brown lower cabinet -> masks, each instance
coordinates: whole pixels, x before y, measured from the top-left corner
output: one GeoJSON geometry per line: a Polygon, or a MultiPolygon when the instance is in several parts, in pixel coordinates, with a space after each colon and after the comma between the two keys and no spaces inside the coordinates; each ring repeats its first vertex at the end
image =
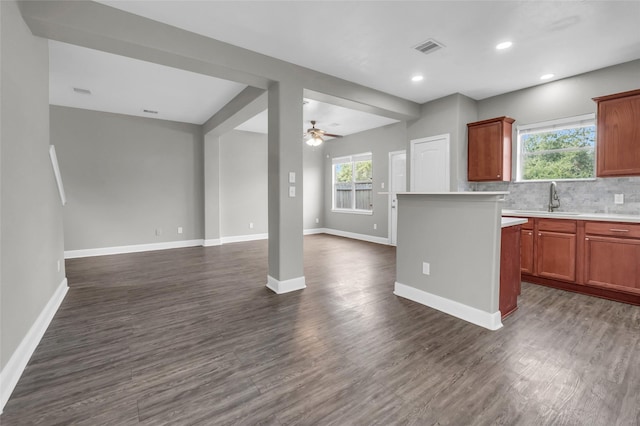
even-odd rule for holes
{"type": "Polygon", "coordinates": [[[502,228],[501,235],[500,283],[499,309],[503,319],[512,313],[517,309],[517,298],[520,293],[521,278],[519,249],[520,245],[521,229],[519,225],[502,228]]]}
{"type": "Polygon", "coordinates": [[[528,219],[528,223],[522,225],[521,234],[521,272],[527,274],[534,274],[535,269],[534,266],[534,234],[533,227],[534,219],[528,219]]]}
{"type": "Polygon", "coordinates": [[[528,223],[522,226],[521,235],[521,268],[522,280],[535,283],[633,304],[640,305],[640,224],[561,219],[529,218],[528,223]]]}

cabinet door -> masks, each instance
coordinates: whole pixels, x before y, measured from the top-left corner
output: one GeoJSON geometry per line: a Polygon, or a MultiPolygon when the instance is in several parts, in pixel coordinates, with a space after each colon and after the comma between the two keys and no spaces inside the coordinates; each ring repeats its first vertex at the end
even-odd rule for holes
{"type": "Polygon", "coordinates": [[[576,266],[576,235],[572,234],[555,232],[539,231],[537,237],[537,275],[543,277],[568,281],[575,281],[576,276],[575,272],[576,266]]]}
{"type": "Polygon", "coordinates": [[[501,235],[500,286],[499,309],[503,318],[517,309],[517,297],[520,293],[521,276],[520,259],[520,235],[521,231],[519,226],[502,228],[501,235]]]}
{"type": "Polygon", "coordinates": [[[585,240],[585,283],[598,286],[618,289],[640,294],[640,239],[629,239],[593,236],[587,236],[585,240]]]}
{"type": "Polygon", "coordinates": [[[468,181],[497,181],[502,180],[502,169],[503,151],[502,122],[493,122],[469,127],[468,132],[468,181]]]}
{"type": "Polygon", "coordinates": [[[608,97],[601,98],[598,104],[597,135],[597,176],[619,176],[640,175],[640,91],[634,91],[626,94],[612,95],[608,97]]]}
{"type": "Polygon", "coordinates": [[[521,232],[521,272],[529,274],[534,274],[534,255],[533,257],[534,249],[534,235],[532,230],[523,229],[521,232]]]}

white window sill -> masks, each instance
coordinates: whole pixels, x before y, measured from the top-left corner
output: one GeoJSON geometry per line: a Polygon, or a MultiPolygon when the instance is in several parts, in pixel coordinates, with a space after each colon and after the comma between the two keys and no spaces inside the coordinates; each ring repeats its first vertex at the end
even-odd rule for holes
{"type": "Polygon", "coordinates": [[[332,209],[331,212],[334,213],[344,213],[348,214],[365,215],[372,215],[373,211],[358,210],[342,209],[332,209]]]}

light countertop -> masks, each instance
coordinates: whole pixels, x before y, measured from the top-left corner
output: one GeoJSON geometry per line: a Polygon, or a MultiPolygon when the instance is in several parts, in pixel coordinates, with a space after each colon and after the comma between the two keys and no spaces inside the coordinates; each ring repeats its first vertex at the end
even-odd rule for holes
{"type": "Polygon", "coordinates": [[[463,192],[398,192],[397,195],[435,195],[439,196],[443,195],[460,196],[488,196],[506,195],[510,193],[507,191],[465,191],[463,192]]]}
{"type": "Polygon", "coordinates": [[[502,210],[502,215],[512,217],[527,217],[550,218],[582,220],[601,221],[624,222],[640,223],[640,215],[624,215],[616,214],[594,213],[566,212],[551,212],[528,210],[502,210]]]}
{"type": "Polygon", "coordinates": [[[501,227],[503,228],[518,225],[523,224],[527,222],[527,219],[514,217],[502,217],[501,227]]]}

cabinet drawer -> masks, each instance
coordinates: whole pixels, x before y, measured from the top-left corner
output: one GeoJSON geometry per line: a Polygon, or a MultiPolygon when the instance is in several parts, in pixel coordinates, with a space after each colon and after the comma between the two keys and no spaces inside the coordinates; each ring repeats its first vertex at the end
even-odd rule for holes
{"type": "Polygon", "coordinates": [[[576,220],[552,219],[538,219],[538,230],[541,231],[564,232],[567,233],[576,233],[577,225],[576,220]]]}
{"type": "Polygon", "coordinates": [[[589,235],[597,235],[621,237],[632,238],[640,238],[640,224],[639,224],[608,222],[587,222],[585,225],[585,233],[589,235]]]}

